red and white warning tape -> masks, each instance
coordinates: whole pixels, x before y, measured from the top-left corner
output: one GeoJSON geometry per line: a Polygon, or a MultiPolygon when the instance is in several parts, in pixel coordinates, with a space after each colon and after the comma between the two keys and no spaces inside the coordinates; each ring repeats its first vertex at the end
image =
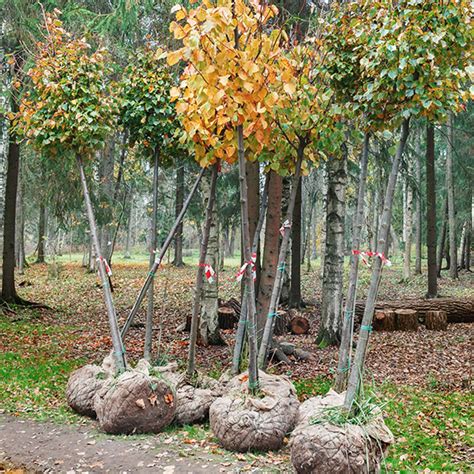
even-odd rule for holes
{"type": "Polygon", "coordinates": [[[390,266],[392,265],[390,260],[388,260],[383,252],[362,251],[358,250],[352,250],[352,254],[354,255],[358,255],[361,257],[362,261],[365,265],[369,267],[371,266],[367,258],[371,258],[376,257],[380,258],[383,264],[390,266]]]}
{"type": "Polygon", "coordinates": [[[205,276],[209,284],[214,282],[214,277],[216,274],[216,273],[210,264],[201,264],[200,267],[201,265],[204,269],[205,276]]]}
{"type": "Polygon", "coordinates": [[[99,262],[103,262],[105,267],[106,273],[110,278],[112,275],[112,271],[108,263],[104,257],[100,256],[97,260],[99,262]]]}
{"type": "Polygon", "coordinates": [[[283,237],[285,233],[285,229],[289,229],[291,228],[291,224],[289,220],[285,220],[279,230],[280,233],[283,237]]]}
{"type": "Polygon", "coordinates": [[[256,279],[256,266],[255,264],[257,255],[255,254],[257,253],[252,253],[250,261],[244,263],[236,275],[235,279],[239,282],[241,281],[245,273],[245,271],[248,265],[251,265],[252,271],[252,275],[254,282],[256,279]]]}

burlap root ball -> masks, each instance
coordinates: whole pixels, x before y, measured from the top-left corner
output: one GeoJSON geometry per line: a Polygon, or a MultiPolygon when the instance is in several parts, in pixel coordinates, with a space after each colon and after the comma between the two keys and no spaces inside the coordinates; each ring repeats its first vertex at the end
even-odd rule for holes
{"type": "Polygon", "coordinates": [[[92,417],[96,416],[94,405],[94,397],[104,384],[109,374],[103,370],[100,366],[88,364],[72,372],[69,378],[66,390],[66,397],[68,405],[75,411],[80,414],[92,417]]]}
{"type": "Polygon", "coordinates": [[[176,402],[175,423],[182,425],[200,423],[207,421],[209,417],[209,410],[211,405],[222,392],[220,384],[214,379],[204,376],[200,374],[193,380],[193,384],[186,383],[184,377],[178,373],[171,376],[175,384],[177,400],[176,402]]]}
{"type": "Polygon", "coordinates": [[[349,473],[375,473],[380,471],[380,465],[389,445],[394,442],[394,437],[384,422],[381,411],[375,407],[371,421],[363,426],[348,423],[344,426],[337,426],[325,421],[320,422],[326,408],[342,406],[344,399],[344,394],[338,394],[331,390],[326,397],[314,397],[304,402],[300,407],[298,418],[298,423],[290,439],[291,455],[291,461],[297,473],[310,474],[314,473],[329,472],[336,474],[349,473]],[[313,419],[319,419],[318,423],[314,423],[313,419]]]}
{"type": "Polygon", "coordinates": [[[111,434],[158,433],[173,420],[176,405],[175,396],[170,384],[164,377],[158,378],[137,370],[130,370],[107,383],[106,389],[98,393],[95,402],[95,406],[101,429],[111,434]]]}
{"type": "Polygon", "coordinates": [[[215,400],[210,409],[210,425],[213,432],[223,447],[229,450],[243,452],[251,450],[275,450],[281,447],[285,437],[293,428],[297,417],[299,404],[294,386],[286,377],[266,374],[259,371],[260,390],[258,395],[254,396],[250,395],[248,389],[248,374],[244,373],[230,380],[227,389],[227,394],[215,400]]]}

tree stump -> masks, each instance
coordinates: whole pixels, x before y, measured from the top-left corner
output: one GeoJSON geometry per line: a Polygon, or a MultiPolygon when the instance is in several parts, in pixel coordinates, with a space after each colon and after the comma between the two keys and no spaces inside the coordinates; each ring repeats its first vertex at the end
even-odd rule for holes
{"type": "Polygon", "coordinates": [[[218,324],[220,329],[232,329],[236,322],[236,314],[235,310],[231,307],[223,306],[218,308],[218,324]]]}
{"type": "Polygon", "coordinates": [[[418,322],[418,315],[417,311],[409,309],[398,309],[395,311],[396,315],[396,325],[398,330],[403,331],[417,331],[419,323],[418,322]]]}
{"type": "Polygon", "coordinates": [[[308,319],[302,316],[296,316],[291,319],[291,320],[289,324],[290,328],[292,334],[299,335],[307,334],[309,332],[310,326],[308,319]]]}
{"type": "Polygon", "coordinates": [[[386,309],[388,310],[381,310],[375,311],[375,315],[373,323],[373,327],[375,331],[395,331],[397,327],[397,319],[395,311],[386,309]]]}
{"type": "Polygon", "coordinates": [[[274,335],[279,336],[286,335],[288,331],[288,316],[287,312],[282,310],[278,310],[276,318],[274,324],[274,335]]]}
{"type": "Polygon", "coordinates": [[[447,315],[445,311],[427,311],[425,315],[425,325],[428,330],[447,330],[447,315]]]}

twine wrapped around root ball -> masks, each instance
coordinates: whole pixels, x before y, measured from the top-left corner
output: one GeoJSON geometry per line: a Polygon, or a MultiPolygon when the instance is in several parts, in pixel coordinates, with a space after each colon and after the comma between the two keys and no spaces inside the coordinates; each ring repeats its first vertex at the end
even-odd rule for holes
{"type": "Polygon", "coordinates": [[[267,374],[260,371],[259,376],[260,387],[259,392],[255,397],[248,392],[248,374],[244,373],[231,379],[227,388],[227,394],[215,400],[210,409],[210,425],[214,434],[226,449],[242,452],[253,450],[265,451],[278,449],[282,446],[285,436],[293,429],[297,417],[299,404],[294,386],[286,377],[267,374]]]}
{"type": "Polygon", "coordinates": [[[222,393],[225,385],[212,378],[199,374],[194,377],[191,384],[187,379],[186,375],[176,372],[171,371],[167,373],[167,377],[172,383],[176,393],[176,409],[174,423],[181,425],[187,425],[205,422],[209,417],[209,410],[211,405],[222,393]]]}
{"type": "Polygon", "coordinates": [[[92,417],[96,417],[96,412],[94,408],[94,398],[97,392],[101,390],[108,378],[113,377],[115,370],[115,365],[113,355],[109,354],[104,360],[101,366],[89,364],[82,367],[72,372],[69,378],[66,390],[66,398],[69,406],[79,414],[92,417]]]}
{"type": "Polygon", "coordinates": [[[140,361],[136,369],[127,371],[116,378],[110,379],[96,395],[95,400],[95,407],[100,426],[103,431],[113,434],[151,433],[158,433],[173,420],[176,406],[175,395],[171,387],[171,383],[163,376],[158,377],[149,375],[149,364],[145,361],[140,361]]]}
{"type": "Polygon", "coordinates": [[[366,424],[356,424],[346,423],[341,426],[330,423],[327,409],[343,406],[344,394],[338,394],[332,390],[324,397],[314,397],[304,402],[300,407],[298,418],[298,423],[290,439],[291,455],[291,461],[297,473],[312,474],[312,473],[329,472],[337,474],[348,473],[374,473],[379,472],[381,462],[389,445],[394,442],[394,437],[384,422],[381,411],[378,407],[374,407],[366,424]]]}

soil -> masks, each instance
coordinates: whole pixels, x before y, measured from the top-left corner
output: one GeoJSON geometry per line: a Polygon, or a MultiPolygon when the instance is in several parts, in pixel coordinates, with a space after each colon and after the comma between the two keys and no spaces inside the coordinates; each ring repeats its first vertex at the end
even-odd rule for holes
{"type": "Polygon", "coordinates": [[[190,450],[188,458],[183,457],[183,452],[178,450],[176,444],[164,442],[153,436],[108,436],[97,431],[95,421],[85,426],[58,425],[51,423],[35,421],[0,415],[0,472],[31,473],[65,473],[69,474],[88,473],[161,473],[165,474],[206,473],[220,473],[241,471],[247,464],[239,461],[226,462],[226,458],[202,450],[190,450]]]}

